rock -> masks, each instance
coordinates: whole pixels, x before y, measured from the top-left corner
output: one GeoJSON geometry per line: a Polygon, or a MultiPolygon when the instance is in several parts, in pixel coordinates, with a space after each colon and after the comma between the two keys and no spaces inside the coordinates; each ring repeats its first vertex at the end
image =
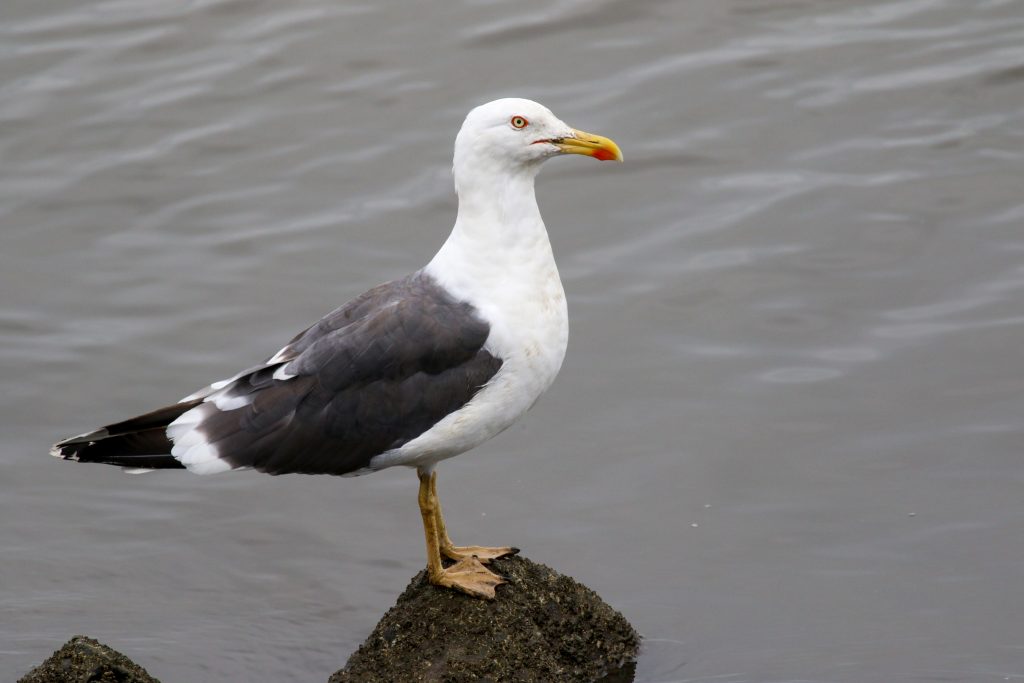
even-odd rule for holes
{"type": "Polygon", "coordinates": [[[93,639],[81,635],[73,637],[47,660],[20,679],[17,683],[160,683],[142,668],[120,653],[93,639]]]}
{"type": "Polygon", "coordinates": [[[492,568],[509,579],[509,584],[498,587],[495,601],[486,601],[427,584],[425,571],[417,575],[363,644],[328,683],[389,683],[407,681],[522,683],[548,681],[632,681],[633,662],[639,649],[639,636],[622,615],[603,602],[596,593],[572,579],[522,557],[511,557],[493,561],[492,568]]]}

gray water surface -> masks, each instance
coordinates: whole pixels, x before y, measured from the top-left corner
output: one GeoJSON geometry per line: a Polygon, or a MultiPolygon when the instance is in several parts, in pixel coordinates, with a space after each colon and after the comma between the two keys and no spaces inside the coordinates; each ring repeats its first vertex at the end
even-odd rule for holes
{"type": "Polygon", "coordinates": [[[614,166],[576,157],[554,160],[539,177],[539,196],[571,304],[571,347],[561,377],[526,420],[488,444],[440,467],[440,490],[456,541],[511,545],[595,588],[647,637],[636,680],[648,683],[999,681],[1024,679],[1024,6],[1020,0],[741,0],[422,3],[240,0],[4,0],[0,13],[0,643],[1,678],[17,677],[75,633],[85,632],[132,655],[165,683],[324,681],[362,640],[424,561],[413,473],[398,469],[360,478],[162,473],[131,477],[114,468],[60,462],[46,455],[53,440],[168,403],[271,354],[297,331],[352,295],[423,265],[448,234],[455,208],[449,170],[452,141],[466,110],[496,96],[540,99],[571,125],[616,138],[628,163],[614,166]]]}

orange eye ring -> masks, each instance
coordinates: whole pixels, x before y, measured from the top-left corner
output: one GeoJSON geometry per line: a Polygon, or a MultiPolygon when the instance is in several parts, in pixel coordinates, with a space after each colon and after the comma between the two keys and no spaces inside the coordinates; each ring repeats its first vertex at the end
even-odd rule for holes
{"type": "Polygon", "coordinates": [[[529,122],[526,118],[522,116],[517,115],[510,118],[510,125],[514,128],[520,130],[528,126],[529,122]]]}

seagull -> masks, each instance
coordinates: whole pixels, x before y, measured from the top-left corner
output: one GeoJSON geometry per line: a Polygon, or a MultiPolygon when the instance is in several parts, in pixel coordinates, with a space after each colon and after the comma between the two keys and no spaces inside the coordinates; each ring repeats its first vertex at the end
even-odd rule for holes
{"type": "Polygon", "coordinates": [[[621,149],[610,139],[571,128],[538,102],[507,97],[478,106],[468,114],[455,140],[453,172],[459,203],[454,227],[442,247],[424,269],[374,288],[339,307],[303,331],[265,361],[224,380],[217,381],[174,404],[58,442],[50,452],[61,459],[117,465],[133,472],[176,468],[202,474],[251,469],[271,475],[294,473],[354,476],[396,466],[415,468],[419,479],[418,500],[426,537],[428,582],[489,600],[505,580],[485,566],[494,559],[519,552],[513,547],[455,546],[449,537],[437,493],[436,464],[482,444],[515,423],[551,385],[563,362],[569,334],[566,301],[547,232],[535,198],[535,178],[544,160],[567,153],[621,162],[621,149]]]}

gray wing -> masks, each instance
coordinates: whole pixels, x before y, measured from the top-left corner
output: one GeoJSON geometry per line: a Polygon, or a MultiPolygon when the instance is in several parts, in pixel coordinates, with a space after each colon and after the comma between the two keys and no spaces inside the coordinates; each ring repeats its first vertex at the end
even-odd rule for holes
{"type": "Polygon", "coordinates": [[[373,289],[333,312],[297,336],[266,363],[189,398],[204,400],[196,409],[191,444],[200,439],[210,452],[233,467],[250,467],[269,474],[300,473],[344,474],[366,467],[373,456],[398,447],[424,433],[438,421],[465,405],[497,373],[502,361],[483,349],[490,329],[471,305],[456,300],[424,273],[419,273],[373,289]]]}

